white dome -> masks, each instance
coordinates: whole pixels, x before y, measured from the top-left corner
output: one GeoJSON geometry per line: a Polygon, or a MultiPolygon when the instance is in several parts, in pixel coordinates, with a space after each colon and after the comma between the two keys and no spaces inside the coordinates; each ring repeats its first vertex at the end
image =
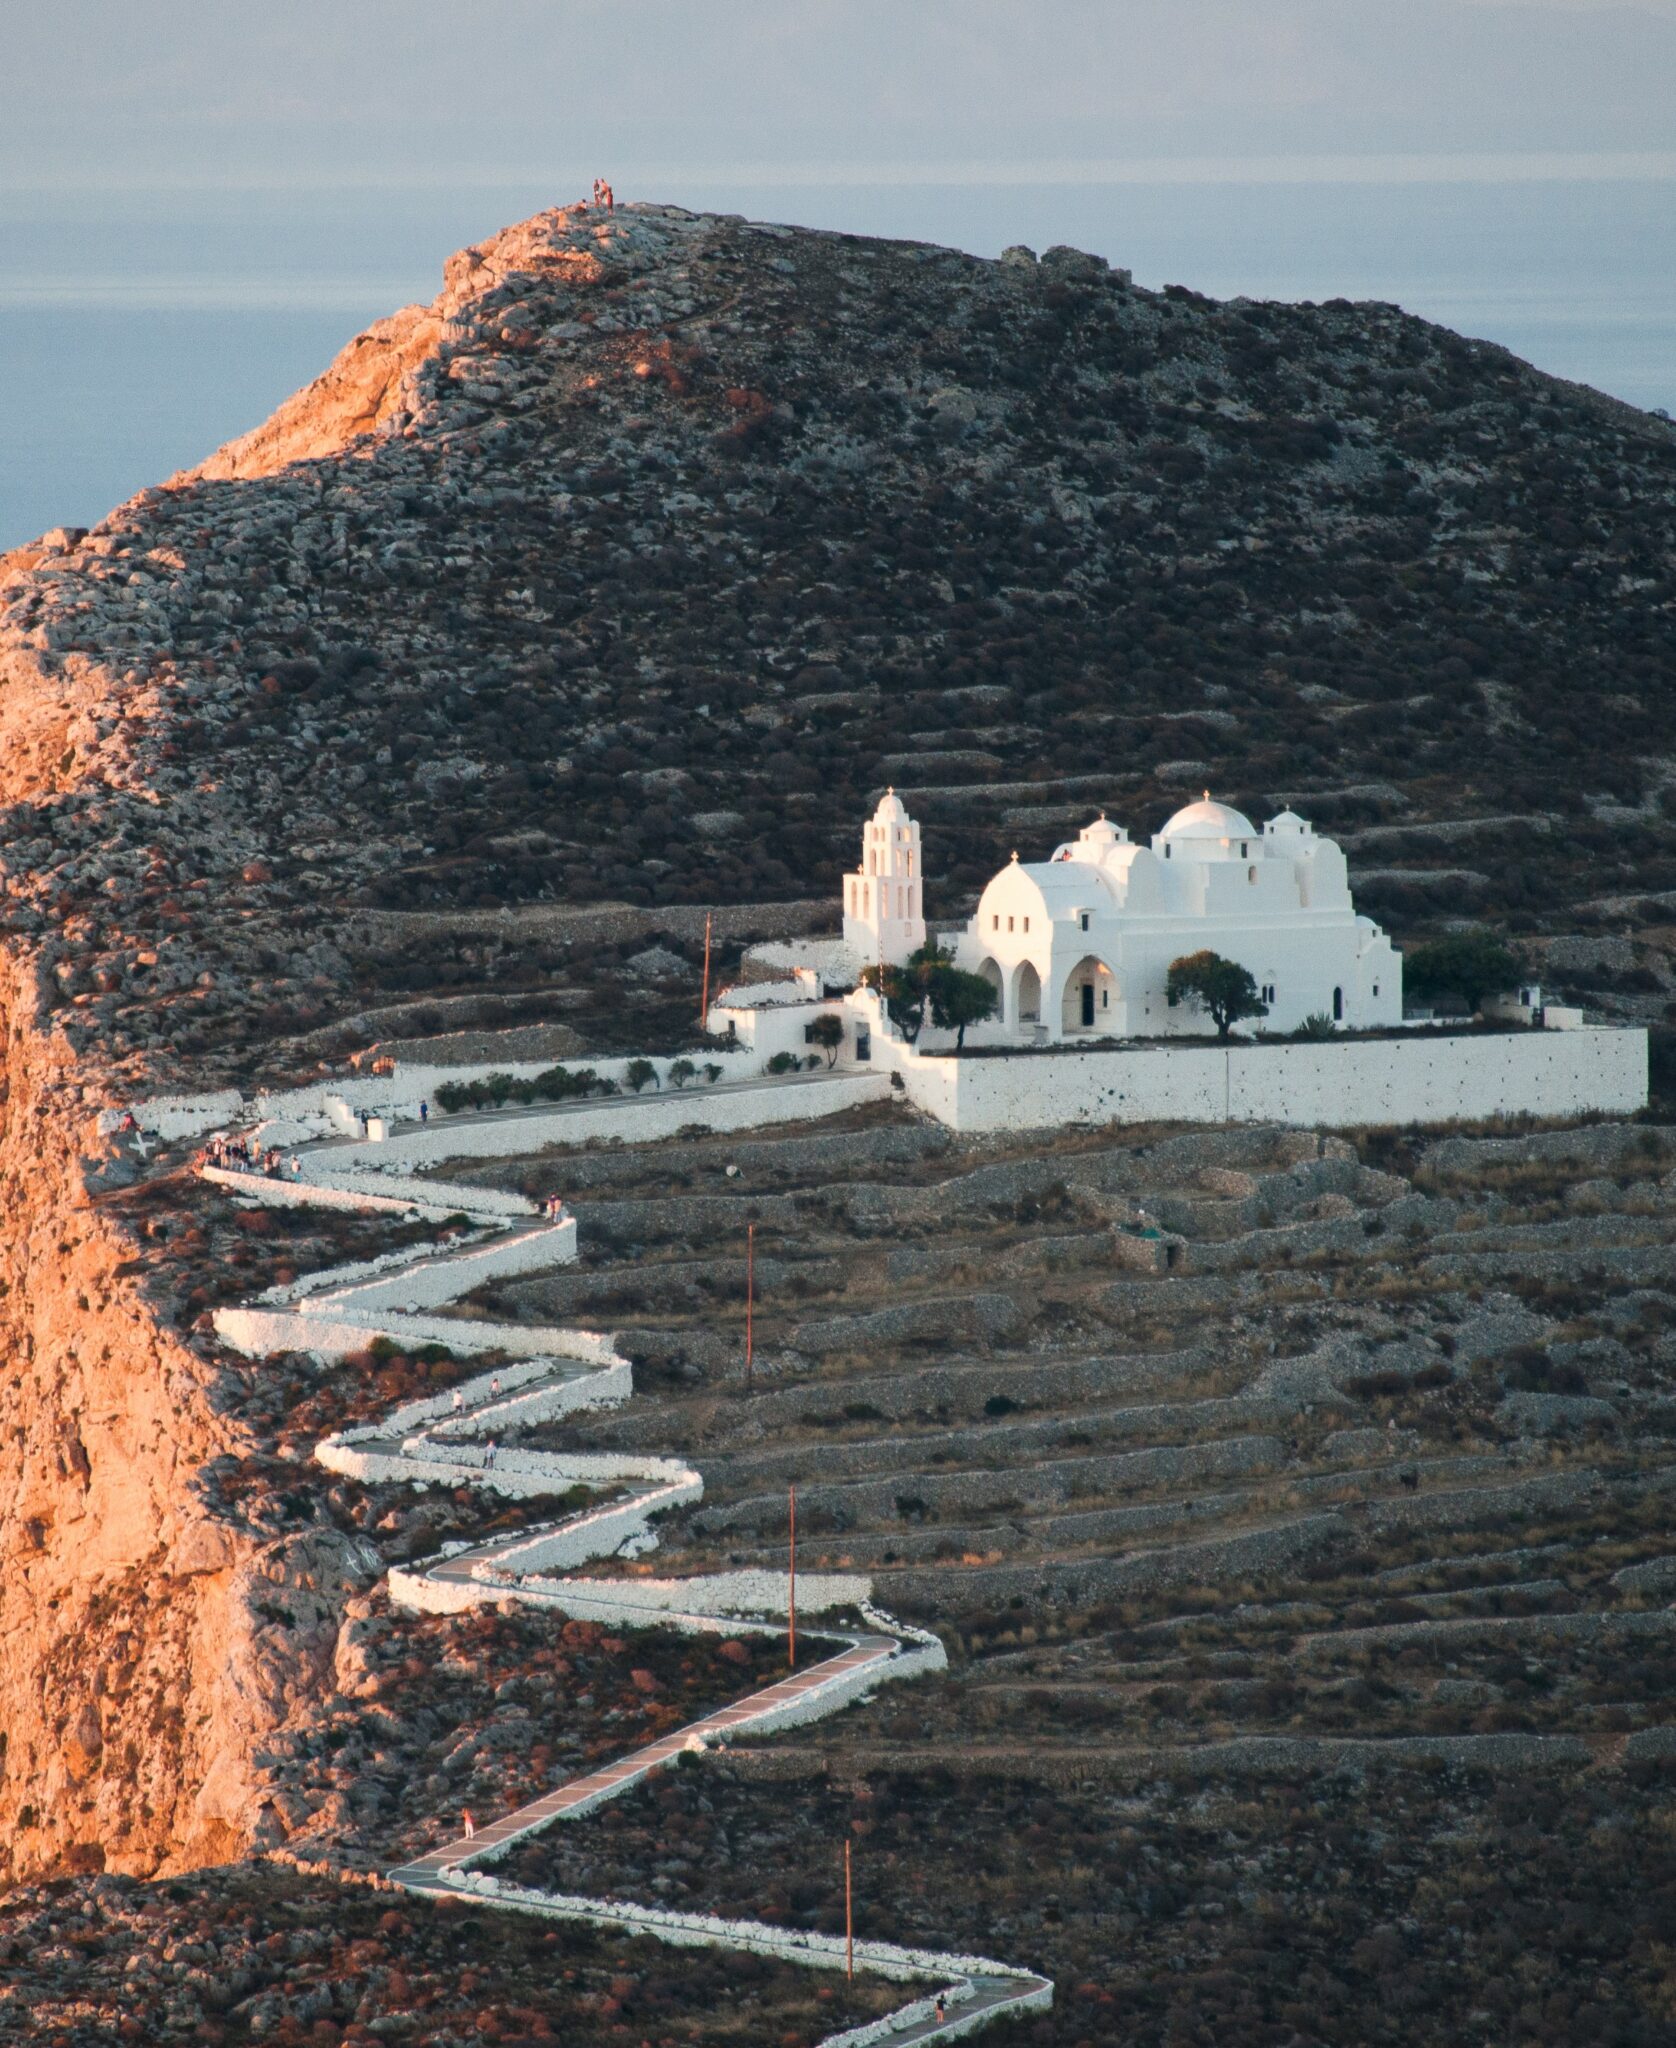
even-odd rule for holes
{"type": "Polygon", "coordinates": [[[904,805],[891,786],[880,801],[874,814],[874,821],[884,823],[907,823],[908,814],[904,805]]]}
{"type": "Polygon", "coordinates": [[[1080,842],[1084,844],[1094,844],[1113,845],[1119,843],[1121,835],[1117,827],[1102,813],[1097,819],[1084,827],[1080,835],[1080,842]]]}
{"type": "Polygon", "coordinates": [[[1168,840],[1200,840],[1253,839],[1259,836],[1249,820],[1236,810],[1211,799],[1207,792],[1204,798],[1180,809],[1167,821],[1160,836],[1168,840]]]}

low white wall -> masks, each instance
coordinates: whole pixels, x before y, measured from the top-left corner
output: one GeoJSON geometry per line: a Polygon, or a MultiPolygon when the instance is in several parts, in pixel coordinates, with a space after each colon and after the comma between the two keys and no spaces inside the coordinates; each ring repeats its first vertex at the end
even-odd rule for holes
{"type": "Polygon", "coordinates": [[[503,1219],[536,1215],[538,1205],[516,1193],[403,1175],[394,1165],[389,1171],[379,1163],[387,1147],[357,1142],[351,1146],[301,1155],[302,1181],[290,1185],[340,1191],[351,1198],[364,1192],[370,1197],[405,1202],[410,1206],[435,1207],[442,1216],[460,1212],[472,1218],[492,1217],[503,1219]]]}
{"type": "MultiPolygon", "coordinates": [[[[554,1371],[552,1356],[502,1366],[495,1371],[476,1375],[439,1394],[402,1404],[366,1433],[402,1437],[433,1423],[439,1436],[470,1427],[493,1429],[490,1417],[521,1410],[520,1404],[554,1392],[568,1395],[577,1382],[568,1382],[552,1389],[539,1387],[554,1371]],[[454,1399],[457,1392],[465,1411],[454,1420],[454,1399]],[[524,1393],[532,1382],[538,1383],[536,1392],[524,1393]],[[494,1399],[497,1381],[501,1393],[494,1399]]],[[[608,1340],[593,1333],[569,1332],[579,1349],[566,1355],[600,1365],[600,1373],[588,1376],[588,1382],[608,1379],[621,1391],[612,1398],[626,1400],[632,1391],[632,1370],[628,1362],[610,1351],[608,1340]]]]}
{"type": "Polygon", "coordinates": [[[1376,1040],[1350,1038],[1279,1045],[1183,1046],[954,1060],[891,1044],[885,1055],[902,1073],[911,1101],[959,1131],[985,1131],[1147,1120],[1343,1125],[1473,1122],[1504,1115],[1559,1117],[1595,1112],[1631,1113],[1647,1103],[1647,1034],[1642,1029],[1589,1029],[1575,1032],[1524,1031],[1376,1040]]]}
{"type": "Polygon", "coordinates": [[[457,1203],[442,1207],[431,1195],[422,1200],[411,1197],[349,1187],[302,1180],[278,1180],[247,1172],[209,1167],[201,1169],[201,1177],[263,1207],[316,1207],[354,1213],[422,1214],[425,1220],[440,1220],[460,1207],[457,1203]]]}
{"type": "Polygon", "coordinates": [[[502,1235],[465,1249],[438,1253],[378,1277],[317,1294],[315,1306],[321,1311],[361,1315],[394,1311],[406,1313],[437,1307],[461,1297],[489,1280],[575,1262],[577,1255],[576,1220],[568,1216],[563,1222],[502,1235]]]}
{"type": "Polygon", "coordinates": [[[195,1096],[164,1096],[100,1111],[97,1121],[102,1135],[115,1131],[130,1108],[142,1130],[168,1140],[194,1137],[215,1129],[239,1114],[244,1099],[233,1089],[195,1096]]]}
{"type": "Polygon", "coordinates": [[[520,1359],[533,1356],[568,1357],[583,1356],[571,1347],[577,1333],[549,1327],[369,1312],[360,1320],[350,1311],[331,1312],[316,1308],[266,1309],[251,1307],[217,1309],[213,1325],[224,1342],[245,1356],[261,1357],[288,1350],[315,1352],[329,1359],[364,1349],[381,1335],[406,1352],[431,1343],[443,1344],[460,1356],[500,1349],[520,1359]]]}
{"type": "MultiPolygon", "coordinates": [[[[483,1902],[545,1916],[606,1926],[633,1928],[676,1946],[722,1946],[818,1968],[842,1970],[848,1961],[845,1938],[808,1931],[777,1929],[763,1923],[528,1890],[469,1868],[463,1860],[449,1871],[455,1888],[483,1902]]],[[[852,1947],[856,1966],[894,1981],[924,1981],[951,1986],[951,2004],[964,2003],[972,1997],[971,1980],[1018,1985],[1018,2001],[1010,2010],[1047,2010],[1052,2004],[1052,1986],[1030,1974],[981,1956],[943,1953],[860,1939],[852,1947]]],[[[828,2040],[822,2048],[887,2040],[917,2019],[931,2016],[931,2001],[925,2001],[828,2040]]],[[[984,2022],[997,2016],[992,2008],[974,2018],[984,2022]]]]}
{"type": "Polygon", "coordinates": [[[316,1272],[289,1283],[277,1284],[263,1290],[253,1298],[261,1306],[277,1306],[300,1301],[315,1295],[330,1302],[350,1289],[354,1283],[396,1273],[419,1262],[443,1256],[444,1247],[421,1241],[391,1252],[316,1272]]]}
{"type": "MultiPolygon", "coordinates": [[[[340,1105],[350,1111],[416,1116],[421,1099],[430,1101],[434,1113],[436,1090],[447,1083],[466,1084],[500,1073],[521,1081],[533,1080],[556,1064],[574,1071],[589,1067],[602,1078],[622,1083],[634,1056],[598,1058],[580,1053],[560,1060],[490,1060],[457,1065],[398,1061],[393,1072],[381,1075],[334,1076],[296,1089],[256,1095],[252,1107],[259,1116],[337,1121],[340,1105]]],[[[704,1047],[684,1055],[701,1069],[707,1062],[721,1067],[723,1080],[745,1079],[760,1073],[761,1059],[746,1047],[704,1047]]],[[[673,1058],[661,1056],[651,1061],[663,1081],[673,1058]]],[[[222,1118],[239,1113],[240,1099],[234,1094],[231,1110],[221,1110],[222,1118]]],[[[688,1083],[688,1093],[702,1093],[707,1085],[702,1080],[688,1083]]]]}
{"type": "Polygon", "coordinates": [[[889,1075],[862,1069],[733,1090],[690,1090],[611,1098],[580,1105],[533,1105],[515,1115],[463,1113],[402,1130],[381,1143],[347,1146],[314,1157],[337,1171],[375,1168],[387,1162],[399,1168],[442,1164],[451,1159],[508,1157],[552,1146],[578,1146],[593,1141],[657,1142],[674,1137],[682,1128],[696,1123],[721,1133],[781,1122],[821,1118],[889,1092],[889,1075]]]}

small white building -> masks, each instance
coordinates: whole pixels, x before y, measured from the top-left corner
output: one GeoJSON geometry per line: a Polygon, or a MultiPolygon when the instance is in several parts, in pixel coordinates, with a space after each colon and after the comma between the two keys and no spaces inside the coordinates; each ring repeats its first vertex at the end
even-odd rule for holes
{"type": "Polygon", "coordinates": [[[998,1024],[983,1031],[985,1042],[1052,1043],[1083,1038],[1202,1034],[1215,1029],[1204,1013],[1166,1003],[1166,979],[1172,960],[1206,949],[1249,969],[1268,1008],[1262,1028],[1286,1033],[1318,1015],[1351,1030],[1401,1024],[1401,959],[1380,927],[1354,911],[1343,852],[1289,809],[1259,827],[1207,794],[1175,813],[1145,847],[1102,816],[1040,863],[1013,861],[990,881],[956,946],[957,965],[990,979],[999,997],[998,1024]]]}

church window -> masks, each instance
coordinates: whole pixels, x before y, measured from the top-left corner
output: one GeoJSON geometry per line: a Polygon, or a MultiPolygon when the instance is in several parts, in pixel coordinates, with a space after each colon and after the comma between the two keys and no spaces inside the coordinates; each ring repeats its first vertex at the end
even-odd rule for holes
{"type": "Polygon", "coordinates": [[[1166,841],[1165,852],[1165,857],[1167,860],[1171,858],[1173,853],[1173,848],[1171,844],[1166,841]]]}
{"type": "Polygon", "coordinates": [[[1080,929],[1085,932],[1089,930],[1090,926],[1090,912],[1084,911],[1080,913],[1080,929]]]}
{"type": "Polygon", "coordinates": [[[992,913],[992,930],[999,931],[1000,926],[1000,918],[998,913],[992,913]]]}
{"type": "Polygon", "coordinates": [[[1007,928],[1009,932],[1013,932],[1015,925],[1015,921],[1013,916],[1009,914],[1007,922],[1007,928]]]}
{"type": "Polygon", "coordinates": [[[1335,1021],[1342,1021],[1344,1014],[1344,1002],[1342,988],[1336,987],[1333,992],[1333,1017],[1335,1021]]]}
{"type": "Polygon", "coordinates": [[[1379,985],[1376,983],[1372,985],[1372,995],[1376,1000],[1380,994],[1379,985]]]}
{"type": "Polygon", "coordinates": [[[1257,869],[1254,864],[1248,868],[1248,883],[1255,884],[1257,880],[1257,869]]]}
{"type": "Polygon", "coordinates": [[[1240,856],[1243,860],[1248,857],[1248,842],[1241,842],[1240,851],[1240,856]]]}
{"type": "Polygon", "coordinates": [[[1030,927],[1030,919],[1026,914],[1022,921],[1022,928],[1024,933],[1028,934],[1030,927]]]}
{"type": "Polygon", "coordinates": [[[1109,1009],[1109,989],[1102,986],[1101,993],[1101,1009],[1109,1009]]]}

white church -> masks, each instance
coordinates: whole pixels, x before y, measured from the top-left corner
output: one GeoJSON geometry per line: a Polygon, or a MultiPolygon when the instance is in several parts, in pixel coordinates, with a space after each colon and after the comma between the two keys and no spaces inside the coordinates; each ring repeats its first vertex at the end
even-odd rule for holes
{"type": "MultiPolygon", "coordinates": [[[[1200,1034],[1215,1030],[1208,1016],[1165,1000],[1168,968],[1180,956],[1206,949],[1248,968],[1268,1009],[1261,1028],[1288,1033],[1313,1015],[1350,1030],[1399,1025],[1402,1019],[1401,959],[1380,927],[1354,910],[1344,854],[1290,809],[1257,826],[1207,794],[1176,812],[1145,846],[1102,815],[1043,862],[1013,860],[990,881],[964,931],[938,935],[961,967],[989,979],[998,996],[995,1020],[968,1035],[971,1042],[1040,1044],[1100,1038],[1200,1034]]],[[[844,882],[844,946],[858,965],[899,964],[925,940],[919,827],[892,790],[864,828],[862,862],[844,882]]]]}
{"type": "Polygon", "coordinates": [[[938,945],[995,989],[997,1014],[966,1032],[966,1049],[989,1056],[951,1059],[955,1035],[929,1027],[909,1045],[871,988],[856,986],[867,968],[902,963],[926,941],[920,829],[892,790],[863,827],[860,865],[843,879],[843,938],[774,940],[749,949],[745,982],[720,992],[707,1011],[708,1029],[772,1075],[803,1070],[791,1114],[806,1115],[821,1089],[883,1089],[958,1131],[1015,1131],[1142,1121],[1332,1125],[1467,1121],[1508,1114],[1632,1113],[1648,1102],[1647,1032],[1590,1024],[1581,1012],[1530,1001],[1484,1005],[1497,1021],[1481,1026],[1403,1019],[1402,960],[1379,925],[1355,912],[1342,850],[1289,808],[1259,826],[1209,795],[1178,810],[1144,846],[1102,815],[1040,862],[1014,859],[990,880],[964,929],[936,933],[938,945]],[[1166,1002],[1172,961],[1207,950],[1249,970],[1267,1010],[1227,1047],[1214,1043],[1215,1024],[1203,1011],[1166,1002]],[[1327,1020],[1325,1033],[1289,1039],[1309,1019],[1327,1020]]]}

